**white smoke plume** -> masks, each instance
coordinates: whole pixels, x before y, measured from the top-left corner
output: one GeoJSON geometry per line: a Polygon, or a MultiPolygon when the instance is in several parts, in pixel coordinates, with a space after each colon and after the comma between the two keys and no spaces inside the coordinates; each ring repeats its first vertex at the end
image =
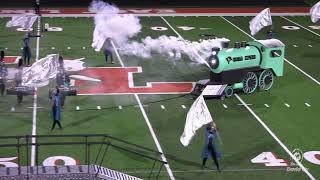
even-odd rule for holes
{"type": "Polygon", "coordinates": [[[229,40],[225,38],[219,38],[203,40],[191,42],[178,37],[163,35],[155,39],[148,36],[140,42],[131,40],[130,39],[139,33],[142,27],[139,18],[131,14],[119,14],[119,9],[115,6],[109,4],[98,0],[96,0],[91,3],[90,10],[96,13],[95,18],[95,29],[93,35],[93,41],[92,46],[96,51],[100,51],[103,48],[110,48],[105,41],[108,38],[112,39],[118,46],[121,54],[130,55],[145,58],[151,58],[153,53],[157,53],[162,55],[171,59],[181,59],[181,55],[184,54],[188,56],[191,60],[209,66],[205,60],[210,56],[212,47],[221,48],[223,42],[228,42],[229,40]]]}

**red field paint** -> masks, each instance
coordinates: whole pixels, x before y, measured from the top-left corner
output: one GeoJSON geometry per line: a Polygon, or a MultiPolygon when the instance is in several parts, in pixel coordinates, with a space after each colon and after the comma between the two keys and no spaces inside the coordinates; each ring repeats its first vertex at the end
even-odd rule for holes
{"type": "MultiPolygon", "coordinates": [[[[191,13],[189,14],[196,13],[200,14],[215,13],[237,14],[242,13],[257,13],[266,7],[249,7],[247,8],[150,8],[146,9],[138,8],[133,8],[121,9],[119,13],[142,14],[157,14],[161,15],[168,14],[186,14],[191,13]]],[[[87,9],[89,8],[41,8],[41,15],[67,14],[65,15],[72,14],[83,14],[81,15],[90,14],[95,14],[87,9]]],[[[309,13],[310,7],[270,7],[272,13],[309,13]]],[[[16,9],[0,8],[0,15],[12,14],[31,13],[33,12],[33,9],[16,9]]]]}
{"type": "Polygon", "coordinates": [[[17,64],[19,59],[22,57],[20,56],[5,56],[4,60],[5,64],[17,64]]]}
{"type": "MultiPolygon", "coordinates": [[[[247,8],[187,8],[175,9],[176,11],[176,13],[233,13],[237,14],[238,13],[258,13],[264,9],[266,8],[264,7],[251,7],[247,8]]],[[[308,13],[310,9],[311,8],[305,7],[272,7],[270,8],[272,13],[308,13]]]]}
{"type": "Polygon", "coordinates": [[[146,83],[146,86],[135,86],[133,79],[133,73],[142,73],[141,67],[107,67],[105,68],[88,68],[79,72],[78,74],[101,80],[101,82],[93,82],[81,80],[75,80],[75,86],[77,86],[79,95],[96,95],[119,94],[135,94],[133,93],[142,94],[174,94],[187,93],[191,92],[193,86],[193,82],[156,82],[146,83]]]}

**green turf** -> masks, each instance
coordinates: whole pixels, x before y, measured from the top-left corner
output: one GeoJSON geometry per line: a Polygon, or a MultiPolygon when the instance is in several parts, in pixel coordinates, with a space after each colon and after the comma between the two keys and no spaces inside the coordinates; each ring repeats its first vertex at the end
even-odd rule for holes
{"type": "MultiPolygon", "coordinates": [[[[274,89],[270,93],[261,93],[254,96],[246,96],[245,101],[252,103],[257,102],[261,104],[258,107],[254,106],[253,110],[260,113],[261,118],[266,120],[268,124],[285,144],[291,149],[299,148],[304,151],[315,150],[319,147],[319,143],[313,140],[317,135],[317,130],[313,127],[317,124],[319,104],[319,98],[318,94],[320,87],[314,82],[298,71],[287,63],[285,65],[285,76],[280,78],[274,89]],[[273,105],[270,112],[263,111],[264,108],[262,103],[265,102],[273,105]],[[292,107],[289,109],[284,106],[284,103],[289,103],[292,107]],[[304,103],[312,104],[311,108],[306,107],[304,103]]],[[[298,30],[300,33],[298,37],[296,31],[292,32],[290,31],[282,32],[280,23],[287,25],[288,22],[280,18],[274,18],[275,28],[275,32],[279,38],[287,44],[286,56],[288,60],[294,63],[312,76],[319,80],[318,73],[314,73],[315,68],[319,63],[314,59],[303,54],[312,51],[316,53],[313,47],[317,47],[318,37],[304,30],[298,30]],[[312,41],[310,42],[315,45],[311,48],[307,46],[307,43],[299,43],[307,40],[312,41]],[[297,43],[300,48],[297,50],[291,45],[297,42],[297,43]],[[310,59],[313,59],[314,65],[309,67],[308,61],[313,61],[310,59]]],[[[318,165],[311,164],[305,161],[304,164],[315,174],[319,173],[318,165]]],[[[240,18],[228,18],[245,30],[245,23],[241,24],[239,19],[240,18]]],[[[258,38],[263,36],[261,32],[258,36],[258,38]]],[[[307,16],[303,18],[307,21],[307,16]]]]}
{"type": "MultiPolygon", "coordinates": [[[[287,172],[285,168],[273,167],[267,167],[262,164],[253,164],[249,161],[262,152],[267,151],[276,153],[279,157],[290,161],[289,156],[246,109],[239,102],[235,97],[223,101],[216,99],[206,101],[212,115],[218,124],[223,144],[218,144],[223,156],[221,163],[223,173],[216,172],[210,159],[205,170],[201,170],[201,152],[203,145],[203,130],[201,129],[188,148],[184,148],[179,141],[184,125],[187,112],[194,100],[191,95],[137,95],[140,99],[176,179],[308,179],[303,172],[287,172]],[[223,104],[228,105],[227,109],[223,108],[223,104]],[[166,109],[160,109],[161,104],[166,109]],[[183,110],[182,105],[188,107],[183,110]]],[[[63,130],[50,130],[52,124],[48,94],[48,87],[39,88],[37,104],[42,108],[37,110],[37,134],[43,135],[91,133],[105,133],[156,150],[157,149],[144,118],[133,95],[84,96],[68,97],[62,113],[62,120],[63,130]],[[80,110],[76,111],[76,106],[80,106],[80,110]],[[95,109],[99,105],[101,110],[95,109]],[[121,105],[123,109],[117,109],[121,105]]],[[[299,148],[304,151],[318,150],[319,146],[317,135],[319,100],[319,86],[291,66],[286,63],[284,77],[277,78],[273,89],[268,92],[258,92],[252,95],[239,95],[246,102],[252,104],[251,107],[289,149],[299,148]],[[287,103],[292,106],[288,109],[283,103],[287,103]],[[263,104],[269,104],[271,108],[266,108],[263,104]],[[304,106],[307,101],[312,107],[304,106]]],[[[90,47],[94,25],[92,18],[42,18],[42,23],[48,23],[52,26],[64,27],[64,32],[44,32],[40,42],[40,57],[53,53],[58,53],[67,58],[78,58],[85,57],[86,66],[121,66],[118,59],[112,64],[105,64],[103,53],[97,53],[90,47]]],[[[160,81],[183,81],[192,82],[202,79],[208,78],[208,70],[205,66],[193,64],[187,57],[183,56],[181,60],[175,61],[170,60],[158,54],[153,54],[153,59],[143,59],[131,56],[120,56],[125,66],[141,66],[144,72],[133,76],[136,85],[143,85],[147,82],[160,81]]],[[[302,29],[295,32],[282,30],[281,25],[292,25],[280,17],[274,17],[274,29],[276,36],[286,44],[286,58],[317,79],[320,79],[317,67],[319,63],[315,58],[319,54],[316,50],[319,46],[318,37],[302,29]],[[314,48],[309,48],[307,44],[312,44],[314,48]],[[299,45],[294,49],[293,44],[299,45]]],[[[200,33],[212,33],[219,37],[225,37],[231,40],[231,47],[233,42],[252,39],[219,17],[166,17],[167,21],[187,40],[197,40],[201,38],[200,33]],[[196,28],[189,31],[183,31],[176,26],[192,26],[196,28]],[[200,28],[211,28],[207,30],[200,30],[200,28]]],[[[1,121],[7,121],[0,126],[1,135],[10,135],[31,134],[32,120],[32,109],[28,108],[33,106],[33,97],[26,97],[24,102],[20,107],[16,105],[14,96],[10,97],[4,96],[1,100],[1,121]],[[17,108],[15,112],[10,112],[11,105],[17,108]]],[[[115,148],[110,148],[102,165],[145,177],[152,166],[152,162],[141,157],[115,148]]],[[[162,35],[177,36],[160,17],[144,17],[140,19],[143,26],[142,31],[134,39],[139,41],[147,36],[155,38],[162,35]],[[152,31],[150,26],[160,26],[167,27],[168,31],[152,31]]],[[[81,164],[85,163],[85,146],[75,145],[73,146],[61,146],[41,147],[39,151],[39,162],[52,155],[66,155],[76,158],[81,164]]],[[[7,55],[20,55],[20,44],[23,34],[3,27],[8,18],[0,19],[1,44],[0,49],[8,48],[7,55]]],[[[228,17],[228,19],[247,32],[249,17],[228,17]]],[[[314,176],[318,177],[320,167],[303,160],[304,164],[314,176]]],[[[304,25],[308,25],[307,17],[291,17],[289,18],[304,25]]],[[[91,162],[96,163],[94,158],[99,151],[99,145],[91,148],[91,162]]],[[[0,157],[15,155],[12,149],[1,149],[0,157]]],[[[162,168],[160,179],[169,179],[166,169],[162,168]]],[[[78,141],[80,138],[66,138],[56,141],[78,141]]],[[[265,29],[258,34],[256,38],[265,38],[265,29]]],[[[55,141],[55,139],[38,139],[42,142],[55,141]]],[[[52,81],[49,87],[55,87],[52,81]]],[[[33,41],[33,51],[35,46],[35,41],[33,41]]]]}

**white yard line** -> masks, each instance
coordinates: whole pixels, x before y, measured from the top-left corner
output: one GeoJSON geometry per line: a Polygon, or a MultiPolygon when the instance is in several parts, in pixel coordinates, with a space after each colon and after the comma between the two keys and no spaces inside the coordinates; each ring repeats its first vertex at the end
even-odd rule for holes
{"type": "Polygon", "coordinates": [[[209,65],[205,59],[201,56],[200,55],[192,46],[193,45],[189,45],[188,41],[187,43],[186,41],[171,25],[164,17],[160,16],[161,19],[175,32],[178,36],[180,38],[184,41],[187,46],[189,46],[195,55],[205,64],[209,67],[209,65]]]}
{"type": "MultiPolygon", "coordinates": [[[[35,92],[33,98],[34,96],[33,108],[32,125],[32,135],[35,136],[36,134],[36,130],[37,126],[36,125],[37,107],[37,88],[35,88],[35,92]]],[[[31,166],[35,166],[36,148],[33,144],[32,146],[31,147],[31,166]]],[[[40,37],[37,37],[36,50],[36,62],[39,58],[39,53],[40,41],[40,37]]],[[[41,25],[41,18],[42,17],[38,16],[37,29],[37,35],[40,35],[41,25]]],[[[36,138],[34,137],[32,137],[32,144],[36,143],[36,138]]]]}
{"type": "MultiPolygon", "coordinates": [[[[142,114],[148,127],[154,141],[159,152],[162,153],[161,156],[162,160],[166,162],[168,162],[164,154],[160,144],[153,129],[149,119],[142,104],[138,95],[136,94],[134,94],[136,101],[137,101],[142,114]]],[[[111,43],[117,56],[120,63],[122,67],[125,67],[123,62],[113,41],[111,41],[111,43]]],[[[169,163],[163,165],[165,166],[165,167],[171,180],[175,180],[175,178],[169,165],[169,163]]]]}
{"type": "Polygon", "coordinates": [[[320,34],[317,33],[299,24],[283,16],[279,16],[282,18],[300,27],[316,35],[320,37],[320,34]]]}
{"type": "MultiPolygon", "coordinates": [[[[285,61],[292,66],[298,70],[313,81],[319,85],[320,85],[320,82],[314,78],[310,75],[308,74],[304,71],[291,62],[285,58],[284,59],[285,61]]],[[[250,37],[254,40],[256,40],[255,38],[240,28],[236,25],[231,22],[225,18],[221,16],[219,16],[223,19],[239,30],[245,34],[250,37]]]]}
{"type": "Polygon", "coordinates": [[[255,118],[267,131],[279,144],[290,156],[303,171],[307,174],[310,179],[315,180],[315,178],[301,163],[290,151],[282,142],[272,131],[260,118],[260,117],[256,115],[254,111],[248,106],[247,105],[236,93],[235,96],[244,106],[255,118]]]}
{"type": "MultiPolygon", "coordinates": [[[[239,106],[243,106],[242,102],[241,104],[236,104],[239,106]]],[[[252,104],[251,104],[247,104],[245,105],[252,106],[252,104]]]]}

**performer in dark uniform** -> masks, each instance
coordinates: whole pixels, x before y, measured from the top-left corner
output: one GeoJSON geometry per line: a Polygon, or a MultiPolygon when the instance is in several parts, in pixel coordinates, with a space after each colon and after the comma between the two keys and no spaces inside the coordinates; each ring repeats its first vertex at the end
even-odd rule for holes
{"type": "Polygon", "coordinates": [[[0,56],[0,89],[1,95],[5,95],[4,94],[6,88],[5,83],[6,85],[6,76],[8,75],[8,71],[4,61],[4,51],[1,51],[0,56]]]}
{"type": "Polygon", "coordinates": [[[35,0],[34,7],[35,14],[39,15],[40,16],[41,16],[40,11],[40,4],[39,0],[35,0]]]}
{"type": "Polygon", "coordinates": [[[219,164],[218,159],[222,158],[221,157],[220,153],[219,153],[215,143],[217,138],[217,131],[215,127],[210,125],[208,125],[205,132],[205,144],[203,148],[202,156],[203,158],[202,166],[205,167],[206,162],[208,158],[212,157],[212,159],[213,159],[218,171],[220,172],[220,168],[219,164]]]}
{"type": "MultiPolygon", "coordinates": [[[[59,56],[59,63],[58,72],[56,76],[56,83],[59,88],[63,88],[68,87],[70,83],[70,79],[65,70],[64,67],[63,57],[61,56],[59,56]]],[[[64,92],[60,92],[61,100],[61,106],[64,106],[64,101],[65,103],[66,96],[64,92]]]]}
{"type": "Polygon", "coordinates": [[[271,30],[270,29],[267,33],[267,39],[273,39],[274,37],[273,31],[271,30]]]}
{"type": "Polygon", "coordinates": [[[111,63],[114,64],[113,59],[112,51],[113,47],[111,43],[111,39],[110,38],[106,39],[106,40],[104,44],[104,49],[105,61],[108,62],[108,58],[110,55],[111,63]]]}
{"type": "MultiPolygon", "coordinates": [[[[16,87],[21,86],[22,82],[22,76],[23,68],[23,64],[22,59],[19,59],[18,66],[18,71],[15,75],[15,81],[16,87]]],[[[23,99],[23,95],[20,93],[18,93],[17,96],[17,100],[18,104],[21,104],[23,99]]]]}
{"type": "Polygon", "coordinates": [[[3,61],[4,63],[4,59],[5,55],[4,51],[1,51],[0,54],[0,61],[2,62],[3,61]]]}
{"type": "Polygon", "coordinates": [[[29,46],[30,41],[30,37],[42,37],[39,35],[30,35],[28,32],[25,36],[25,38],[23,40],[23,46],[22,57],[24,61],[24,65],[28,65],[26,64],[30,65],[31,54],[31,50],[29,46]]]}

